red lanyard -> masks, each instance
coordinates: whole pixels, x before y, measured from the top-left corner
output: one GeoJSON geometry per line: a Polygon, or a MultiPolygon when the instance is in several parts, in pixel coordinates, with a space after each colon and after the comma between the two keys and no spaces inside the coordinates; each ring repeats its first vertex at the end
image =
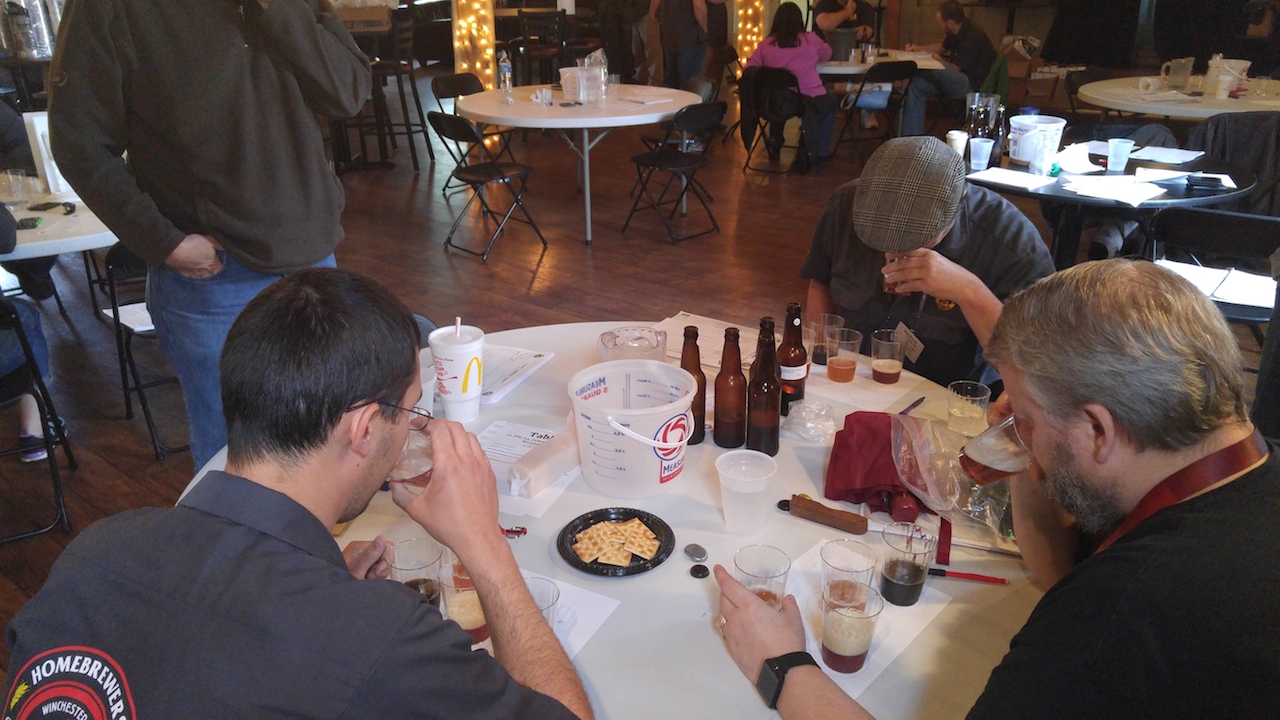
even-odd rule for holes
{"type": "Polygon", "coordinates": [[[1094,553],[1101,552],[1118,540],[1142,522],[1162,509],[1176,504],[1224,480],[1249,469],[1267,456],[1268,447],[1260,434],[1256,429],[1251,436],[1196,461],[1169,476],[1152,488],[1122,522],[1102,543],[1094,553]]]}

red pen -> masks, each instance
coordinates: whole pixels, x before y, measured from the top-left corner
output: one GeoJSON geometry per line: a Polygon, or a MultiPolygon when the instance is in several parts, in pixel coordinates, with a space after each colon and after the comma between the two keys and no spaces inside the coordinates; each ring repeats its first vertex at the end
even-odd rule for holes
{"type": "Polygon", "coordinates": [[[1008,584],[1008,580],[1004,578],[992,576],[954,571],[946,570],[939,568],[930,568],[927,573],[931,576],[944,577],[996,584],[1008,584]]]}

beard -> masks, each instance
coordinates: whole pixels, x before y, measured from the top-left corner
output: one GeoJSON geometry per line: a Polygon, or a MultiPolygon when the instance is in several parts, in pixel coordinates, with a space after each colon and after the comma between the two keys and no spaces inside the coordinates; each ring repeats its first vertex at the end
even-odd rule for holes
{"type": "Polygon", "coordinates": [[[1092,534],[1104,534],[1115,528],[1127,515],[1120,510],[1113,484],[1103,488],[1085,480],[1079,471],[1074,458],[1065,442],[1059,439],[1052,448],[1050,467],[1045,468],[1043,483],[1047,496],[1076,519],[1081,529],[1092,534]]]}

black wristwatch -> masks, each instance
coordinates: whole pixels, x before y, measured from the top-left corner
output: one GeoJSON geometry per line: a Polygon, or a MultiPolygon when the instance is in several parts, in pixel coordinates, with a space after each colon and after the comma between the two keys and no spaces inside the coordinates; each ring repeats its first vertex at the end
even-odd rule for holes
{"type": "Polygon", "coordinates": [[[756,683],[757,689],[769,708],[776,709],[776,705],[781,693],[786,674],[793,668],[808,665],[818,666],[817,662],[809,653],[801,651],[786,654],[765,660],[756,683]]]}

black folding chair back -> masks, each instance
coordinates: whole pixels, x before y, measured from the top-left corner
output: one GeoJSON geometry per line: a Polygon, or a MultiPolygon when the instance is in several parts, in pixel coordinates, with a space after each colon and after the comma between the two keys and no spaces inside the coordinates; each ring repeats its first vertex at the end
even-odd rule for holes
{"type": "MultiPolygon", "coordinates": [[[[747,155],[743,168],[744,173],[748,170],[770,173],[782,173],[786,170],[751,165],[752,155],[762,140],[769,144],[769,130],[776,124],[784,124],[793,117],[802,117],[804,106],[803,98],[798,88],[798,81],[793,73],[785,68],[763,67],[752,67],[745,71],[739,83],[740,121],[739,130],[747,155]]],[[[771,156],[782,149],[770,147],[771,156]]]]}
{"type": "MultiPolygon", "coordinates": [[[[468,72],[434,77],[431,84],[432,92],[436,99],[440,112],[449,112],[444,105],[444,100],[455,100],[452,113],[457,114],[456,102],[457,98],[484,92],[482,81],[474,74],[468,72]]],[[[492,126],[484,128],[483,137],[496,139],[500,145],[496,158],[501,159],[504,154],[513,162],[517,162],[510,147],[510,138],[515,129],[503,127],[492,126]]],[[[455,185],[451,176],[442,188],[442,196],[460,188],[464,185],[455,185]]],[[[475,152],[469,152],[463,159],[463,165],[475,156],[475,152]]]]}
{"type": "MultiPolygon", "coordinates": [[[[1171,207],[1161,210],[1152,219],[1152,232],[1157,243],[1163,244],[1166,257],[1169,250],[1177,248],[1190,255],[1193,262],[1199,264],[1211,255],[1215,260],[1214,265],[1224,266],[1237,261],[1264,261],[1280,249],[1280,218],[1208,209],[1171,207]]],[[[1242,323],[1249,327],[1260,347],[1265,339],[1259,325],[1268,323],[1272,309],[1214,301],[1228,321],[1242,323]]],[[[1272,332],[1280,332],[1280,329],[1268,328],[1272,332]]]]}
{"type": "MultiPolygon", "coordinates": [[[[34,397],[41,420],[43,441],[54,494],[55,514],[53,520],[41,528],[17,533],[0,538],[1,544],[43,534],[60,525],[66,533],[72,530],[67,512],[56,455],[56,446],[62,447],[70,469],[78,467],[65,432],[65,426],[55,407],[40,372],[17,310],[9,300],[0,298],[0,332],[13,332],[21,346],[25,360],[21,366],[0,378],[0,408],[17,403],[22,396],[30,394],[34,397]]],[[[10,450],[0,451],[0,457],[30,452],[30,448],[19,446],[10,450]]]]}
{"type": "Polygon", "coordinates": [[[718,231],[719,227],[709,204],[713,200],[695,177],[697,171],[708,163],[706,155],[712,135],[719,127],[727,110],[727,104],[721,101],[691,105],[680,110],[670,122],[666,136],[656,149],[635,156],[631,159],[636,165],[640,187],[622,229],[625,233],[643,198],[648,201],[648,206],[657,212],[673,243],[718,231]],[[690,195],[697,199],[706,212],[711,224],[711,228],[679,236],[673,224],[675,212],[680,209],[682,216],[686,215],[686,199],[690,195]],[[669,173],[667,181],[656,198],[650,190],[650,183],[657,171],[669,173]],[[679,191],[668,199],[668,193],[677,177],[680,181],[679,191]],[[665,205],[671,205],[671,213],[663,213],[665,205]]]}
{"type": "Polygon", "coordinates": [[[121,292],[132,287],[140,289],[145,285],[148,269],[146,263],[122,244],[118,243],[108,251],[105,259],[106,277],[110,307],[102,309],[102,314],[113,322],[127,420],[133,418],[132,396],[136,392],[157,460],[162,460],[167,453],[181,452],[189,449],[189,445],[169,446],[162,442],[145,392],[152,388],[177,382],[176,376],[169,376],[144,382],[133,353],[133,338],[138,337],[155,339],[155,332],[143,300],[121,303],[121,292]],[[122,308],[129,309],[128,320],[122,312],[122,308]]]}
{"type": "Polygon", "coordinates": [[[453,225],[445,242],[445,247],[451,247],[486,260],[493,245],[509,219],[524,222],[532,227],[545,248],[548,243],[521,200],[533,167],[523,164],[498,162],[494,154],[483,141],[483,136],[478,127],[465,118],[440,112],[428,112],[428,120],[437,133],[444,139],[446,148],[458,164],[450,176],[472,187],[472,194],[453,225]],[[499,222],[482,253],[454,244],[452,240],[468,210],[478,198],[485,217],[499,222]],[[483,191],[488,184],[500,184],[507,188],[514,200],[505,213],[500,215],[490,207],[483,191]],[[468,151],[476,146],[480,148],[480,162],[462,163],[468,151]],[[512,216],[518,207],[525,219],[512,216]],[[519,190],[514,182],[519,179],[519,190]]]}
{"type": "Polygon", "coordinates": [[[849,137],[848,141],[857,142],[864,139],[876,139],[882,142],[895,134],[894,129],[898,120],[899,110],[917,70],[917,64],[913,61],[893,61],[874,63],[864,75],[858,90],[851,103],[847,103],[846,118],[836,145],[846,141],[845,137],[852,122],[854,129],[858,126],[860,111],[867,110],[884,113],[887,119],[884,133],[876,138],[865,138],[849,137]],[[892,86],[887,92],[880,89],[883,84],[892,86]]]}

